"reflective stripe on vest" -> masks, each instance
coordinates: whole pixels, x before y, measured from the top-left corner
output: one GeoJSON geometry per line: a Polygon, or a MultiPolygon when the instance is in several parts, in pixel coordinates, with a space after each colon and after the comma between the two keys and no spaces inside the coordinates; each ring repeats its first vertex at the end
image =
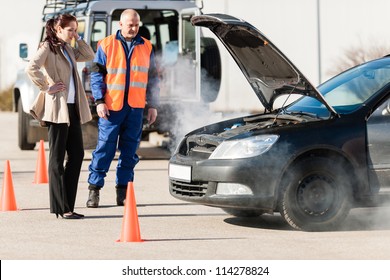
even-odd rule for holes
{"type": "Polygon", "coordinates": [[[148,40],[144,39],[144,44],[139,44],[134,47],[130,62],[130,80],[131,81],[126,81],[126,55],[120,40],[117,40],[115,35],[112,35],[102,40],[100,45],[106,55],[107,59],[106,65],[107,73],[105,80],[107,87],[105,95],[105,103],[109,110],[118,111],[123,108],[124,93],[127,82],[129,83],[128,92],[128,104],[134,108],[144,108],[146,103],[146,91],[148,79],[148,74],[150,63],[150,56],[152,48],[151,44],[148,40]]]}

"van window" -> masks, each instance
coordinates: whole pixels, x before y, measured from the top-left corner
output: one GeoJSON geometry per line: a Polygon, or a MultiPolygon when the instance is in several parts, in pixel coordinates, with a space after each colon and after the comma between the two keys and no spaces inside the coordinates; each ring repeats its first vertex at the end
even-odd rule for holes
{"type": "Polygon", "coordinates": [[[183,44],[183,54],[191,54],[195,55],[195,29],[192,25],[190,21],[191,18],[188,16],[184,16],[182,19],[183,28],[183,32],[182,36],[183,36],[182,40],[183,44]]]}
{"type": "Polygon", "coordinates": [[[97,46],[98,42],[106,37],[107,22],[103,21],[104,20],[94,21],[92,28],[91,39],[91,45],[92,49],[96,52],[97,50],[97,46]]]}
{"type": "MultiPolygon", "coordinates": [[[[176,11],[170,10],[138,10],[141,19],[140,26],[140,35],[150,40],[153,45],[156,52],[157,53],[161,52],[164,48],[168,42],[174,41],[177,42],[178,38],[178,15],[176,11]]],[[[123,10],[115,10],[112,15],[111,30],[111,34],[115,34],[119,28],[119,24],[120,16],[123,10]]]]}
{"type": "MultiPolygon", "coordinates": [[[[85,30],[85,21],[83,20],[78,20],[78,25],[77,32],[79,35],[80,36],[84,38],[85,30]]],[[[42,29],[40,42],[43,42],[46,37],[46,33],[45,26],[43,26],[42,29]]],[[[75,47],[75,40],[73,39],[70,46],[75,47]]]]}
{"type": "MultiPolygon", "coordinates": [[[[78,20],[78,24],[77,31],[78,35],[82,37],[83,38],[84,38],[85,30],[85,21],[83,20],[78,20]]],[[[70,46],[75,47],[76,43],[75,39],[73,39],[70,46]]]]}

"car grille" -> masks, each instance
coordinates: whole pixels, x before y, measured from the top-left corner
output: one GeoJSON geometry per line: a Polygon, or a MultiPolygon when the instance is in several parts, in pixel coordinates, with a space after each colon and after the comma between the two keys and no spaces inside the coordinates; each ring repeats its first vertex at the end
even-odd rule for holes
{"type": "Polygon", "coordinates": [[[181,149],[181,154],[186,156],[190,156],[197,160],[204,159],[208,159],[209,157],[215,149],[222,141],[220,137],[212,135],[206,135],[203,134],[199,135],[195,135],[189,136],[186,140],[185,147],[183,144],[183,149],[181,149]]]}
{"type": "Polygon", "coordinates": [[[207,188],[207,183],[203,182],[193,182],[189,183],[180,181],[172,180],[171,183],[171,190],[174,194],[179,196],[194,197],[202,197],[206,194],[207,188]]]}

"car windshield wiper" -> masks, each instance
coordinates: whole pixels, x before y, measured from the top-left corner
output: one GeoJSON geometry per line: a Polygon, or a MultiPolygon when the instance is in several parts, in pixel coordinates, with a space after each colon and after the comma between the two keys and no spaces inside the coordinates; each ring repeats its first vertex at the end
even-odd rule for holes
{"type": "Polygon", "coordinates": [[[284,113],[290,115],[302,115],[311,117],[319,119],[320,117],[319,118],[318,114],[312,113],[301,111],[290,111],[284,110],[284,113]]]}

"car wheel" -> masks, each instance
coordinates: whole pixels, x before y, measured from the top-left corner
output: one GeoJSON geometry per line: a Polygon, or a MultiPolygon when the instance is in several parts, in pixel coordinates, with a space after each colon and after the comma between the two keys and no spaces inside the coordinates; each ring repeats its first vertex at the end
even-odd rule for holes
{"type": "Polygon", "coordinates": [[[27,114],[23,111],[22,102],[20,98],[18,101],[18,144],[20,149],[23,150],[32,150],[36,147],[36,143],[30,143],[27,141],[28,135],[29,124],[32,117],[28,114],[27,114]]]}
{"type": "Polygon", "coordinates": [[[265,211],[257,210],[237,209],[235,209],[237,208],[223,208],[222,210],[231,215],[238,217],[257,217],[265,213],[263,212],[265,211]]]}
{"type": "Polygon", "coordinates": [[[294,165],[288,173],[285,187],[283,187],[279,201],[279,207],[281,214],[288,224],[294,228],[309,231],[323,231],[333,229],[341,223],[348,214],[351,207],[350,196],[351,198],[351,188],[345,168],[336,164],[336,161],[325,158],[308,158],[294,165]]]}

